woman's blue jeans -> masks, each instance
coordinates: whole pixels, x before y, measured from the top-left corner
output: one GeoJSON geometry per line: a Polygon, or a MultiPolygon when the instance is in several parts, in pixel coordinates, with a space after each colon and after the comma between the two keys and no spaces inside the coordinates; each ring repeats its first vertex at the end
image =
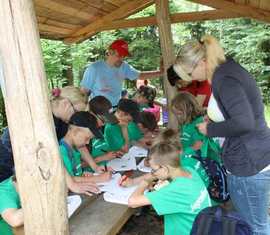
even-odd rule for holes
{"type": "Polygon", "coordinates": [[[227,178],[228,188],[231,198],[233,204],[235,208],[248,223],[249,223],[253,230],[253,235],[270,235],[270,220],[269,213],[270,191],[270,170],[263,172],[259,173],[253,176],[245,177],[241,177],[230,174],[228,174],[227,178]]]}

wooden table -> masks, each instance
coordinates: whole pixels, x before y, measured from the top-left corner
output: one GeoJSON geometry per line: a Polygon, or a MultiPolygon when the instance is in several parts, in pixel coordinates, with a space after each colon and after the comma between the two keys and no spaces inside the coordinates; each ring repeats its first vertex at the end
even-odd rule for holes
{"type": "MultiPolygon", "coordinates": [[[[127,207],[128,206],[105,202],[103,198],[103,194],[98,196],[89,197],[83,196],[82,199],[82,204],[72,216],[69,220],[70,234],[73,235],[113,235],[117,234],[130,217],[134,214],[135,210],[127,207]]],[[[14,235],[24,235],[24,231],[23,227],[15,228],[13,229],[14,235]]]]}
{"type": "Polygon", "coordinates": [[[82,210],[77,213],[71,218],[69,222],[70,230],[70,235],[113,235],[117,234],[130,217],[134,214],[135,210],[127,207],[128,206],[105,202],[102,195],[100,195],[91,203],[85,206],[82,210]]]}

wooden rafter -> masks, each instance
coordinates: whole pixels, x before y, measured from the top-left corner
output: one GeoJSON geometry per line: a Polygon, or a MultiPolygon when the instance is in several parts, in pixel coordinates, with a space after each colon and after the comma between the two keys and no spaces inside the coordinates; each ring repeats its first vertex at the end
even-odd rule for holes
{"type": "Polygon", "coordinates": [[[239,3],[227,1],[225,0],[189,0],[189,1],[200,4],[205,5],[218,9],[222,9],[231,12],[237,13],[247,17],[253,18],[262,21],[266,22],[270,22],[270,11],[268,11],[258,8],[253,7],[249,5],[244,5],[239,3]]]}
{"type": "Polygon", "coordinates": [[[133,0],[125,4],[121,7],[107,15],[84,27],[72,33],[69,37],[64,40],[64,42],[69,43],[79,42],[85,39],[90,37],[100,31],[100,29],[103,25],[108,23],[114,20],[122,19],[127,17],[143,9],[152,4],[153,4],[154,0],[133,0]]]}
{"type": "MultiPolygon", "coordinates": [[[[222,10],[209,10],[205,11],[197,12],[181,13],[177,13],[170,15],[171,23],[190,22],[198,21],[213,20],[232,18],[236,18],[241,17],[241,14],[226,11],[222,10]]],[[[124,28],[131,28],[148,26],[153,25],[157,25],[157,21],[155,16],[150,16],[152,17],[145,17],[137,18],[122,20],[118,20],[107,23],[109,24],[103,25],[100,29],[100,31],[109,30],[119,29],[124,28]]]]}

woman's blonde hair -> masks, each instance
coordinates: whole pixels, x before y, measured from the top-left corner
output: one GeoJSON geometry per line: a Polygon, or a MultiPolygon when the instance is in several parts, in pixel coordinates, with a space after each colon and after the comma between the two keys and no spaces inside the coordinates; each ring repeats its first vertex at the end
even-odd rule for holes
{"type": "Polygon", "coordinates": [[[181,115],[177,115],[177,117],[179,125],[183,125],[191,122],[196,118],[200,116],[203,116],[205,113],[204,109],[200,106],[195,97],[191,94],[187,92],[180,92],[172,99],[171,103],[171,107],[174,112],[174,110],[181,111],[181,115]]]}
{"type": "Polygon", "coordinates": [[[179,151],[178,147],[173,144],[173,143],[165,141],[164,141],[155,145],[150,149],[149,154],[149,159],[153,161],[156,165],[165,166],[169,166],[175,168],[181,167],[180,166],[180,162],[179,151]]]}
{"type": "Polygon", "coordinates": [[[224,51],[220,44],[216,38],[210,35],[204,35],[200,41],[190,41],[183,45],[180,49],[177,55],[175,62],[175,67],[179,66],[178,68],[180,73],[186,73],[182,68],[183,65],[193,70],[200,60],[205,59],[207,64],[206,69],[207,79],[210,80],[212,79],[214,71],[218,66],[226,61],[224,51]]]}

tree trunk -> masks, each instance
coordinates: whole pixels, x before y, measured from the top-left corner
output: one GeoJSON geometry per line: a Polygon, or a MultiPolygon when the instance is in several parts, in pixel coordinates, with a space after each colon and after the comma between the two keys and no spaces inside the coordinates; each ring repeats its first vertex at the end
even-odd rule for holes
{"type": "Polygon", "coordinates": [[[173,46],[173,42],[171,30],[171,24],[169,15],[169,4],[168,0],[156,0],[156,14],[159,31],[160,41],[165,73],[164,71],[164,74],[163,81],[165,92],[165,94],[167,98],[167,104],[169,112],[169,127],[172,128],[176,129],[178,125],[177,126],[177,122],[176,118],[171,111],[169,105],[176,94],[176,89],[170,85],[167,79],[167,74],[166,72],[168,67],[171,66],[174,61],[175,56],[174,55],[173,46]]]}
{"type": "Polygon", "coordinates": [[[14,156],[16,173],[18,182],[20,196],[24,213],[24,220],[25,234],[30,235],[56,235],[69,234],[68,230],[66,206],[66,189],[63,171],[63,165],[59,156],[59,152],[53,123],[52,114],[48,97],[48,90],[41,53],[39,38],[32,0],[2,0],[0,3],[0,19],[1,23],[0,32],[0,78],[6,109],[14,156]]]}

